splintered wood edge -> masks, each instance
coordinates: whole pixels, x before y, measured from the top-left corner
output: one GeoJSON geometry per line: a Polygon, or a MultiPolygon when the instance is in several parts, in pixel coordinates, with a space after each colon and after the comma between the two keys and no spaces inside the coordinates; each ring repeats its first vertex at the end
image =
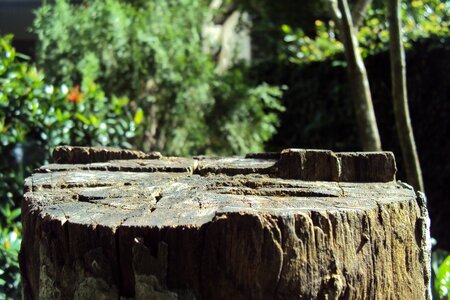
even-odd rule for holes
{"type": "MultiPolygon", "coordinates": [[[[190,171],[195,174],[205,175],[210,173],[217,174],[237,175],[242,174],[265,174],[276,177],[309,181],[367,182],[384,182],[395,181],[396,167],[395,158],[392,152],[334,152],[329,150],[287,149],[280,152],[246,154],[245,158],[240,157],[222,158],[211,158],[199,156],[191,159],[184,159],[183,163],[184,167],[166,167],[170,159],[173,166],[184,158],[164,158],[159,152],[145,153],[138,151],[99,147],[84,147],[60,146],[53,151],[53,159],[58,164],[78,164],[77,168],[81,169],[126,170],[126,164],[112,161],[113,160],[144,160],[139,167],[135,165],[128,167],[129,171],[154,172],[181,172],[190,171]],[[186,168],[186,163],[192,165],[186,168]],[[107,163],[102,165],[97,163],[107,163]]],[[[63,169],[60,167],[52,166],[53,169],[63,169]]],[[[62,168],[71,169],[70,165],[62,168]]]]}
{"type": "Polygon", "coordinates": [[[105,162],[118,159],[157,159],[163,156],[158,152],[146,153],[140,151],[114,148],[108,147],[90,147],[68,146],[57,146],[53,152],[53,160],[55,163],[66,164],[81,164],[97,162],[105,162]]]}

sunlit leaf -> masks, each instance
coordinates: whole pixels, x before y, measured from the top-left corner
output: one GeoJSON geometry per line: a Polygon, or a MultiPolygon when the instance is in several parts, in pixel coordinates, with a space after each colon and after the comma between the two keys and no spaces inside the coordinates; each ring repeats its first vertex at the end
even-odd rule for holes
{"type": "Polygon", "coordinates": [[[5,250],[8,250],[10,248],[10,244],[11,244],[9,240],[7,240],[4,242],[4,246],[5,250]]]}
{"type": "Polygon", "coordinates": [[[84,124],[89,125],[91,124],[90,120],[80,113],[76,112],[78,113],[75,113],[75,117],[84,123],[84,124]]]}
{"type": "Polygon", "coordinates": [[[144,117],[144,113],[142,109],[140,107],[136,112],[134,117],[134,121],[136,125],[138,125],[142,123],[144,117]]]}
{"type": "Polygon", "coordinates": [[[443,262],[439,267],[435,280],[435,288],[439,295],[440,299],[443,299],[449,296],[450,286],[450,254],[443,262]]]}

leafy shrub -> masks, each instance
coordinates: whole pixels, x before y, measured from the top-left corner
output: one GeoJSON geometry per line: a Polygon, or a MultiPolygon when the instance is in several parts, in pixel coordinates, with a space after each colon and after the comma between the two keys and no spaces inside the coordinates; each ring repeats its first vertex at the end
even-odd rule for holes
{"type": "Polygon", "coordinates": [[[128,99],[112,96],[108,98],[94,81],[84,80],[81,85],[69,88],[64,84],[57,86],[46,83],[44,74],[25,61],[26,57],[17,53],[11,45],[11,36],[0,37],[0,271],[0,298],[5,295],[18,297],[19,281],[17,254],[19,249],[21,228],[18,217],[20,213],[18,206],[22,195],[24,177],[34,168],[48,160],[51,151],[57,144],[113,145],[125,147],[129,146],[129,139],[134,137],[136,130],[135,119],[127,107],[128,99]]]}
{"type": "Polygon", "coordinates": [[[262,84],[254,88],[249,88],[241,69],[233,69],[220,77],[221,81],[213,85],[213,93],[216,95],[215,104],[213,108],[206,118],[206,122],[210,127],[210,139],[208,147],[205,151],[223,155],[231,153],[252,152],[257,152],[262,150],[262,146],[276,131],[275,125],[278,124],[278,118],[277,111],[283,111],[284,107],[278,101],[282,94],[281,89],[266,84],[262,84]]]}
{"type": "Polygon", "coordinates": [[[235,68],[221,75],[215,71],[215,64],[211,56],[203,50],[202,25],[207,8],[205,0],[144,1],[98,0],[83,1],[80,5],[72,5],[66,0],[57,0],[54,5],[45,5],[39,10],[33,27],[39,38],[39,56],[40,64],[54,84],[68,82],[73,85],[86,79],[97,82],[107,94],[125,95],[132,99],[132,105],[137,103],[142,109],[138,115],[143,124],[143,130],[140,136],[134,140],[135,146],[145,150],[161,150],[168,154],[185,155],[195,153],[234,153],[263,150],[263,143],[275,132],[276,114],[270,113],[282,109],[278,101],[280,90],[266,85],[257,86],[247,79],[245,68],[235,68]]]}
{"type": "Polygon", "coordinates": [[[129,99],[112,96],[109,99],[94,81],[83,80],[82,85],[69,88],[64,84],[57,86],[46,84],[44,74],[25,62],[17,62],[15,50],[10,46],[11,37],[7,36],[1,40],[0,82],[2,87],[0,91],[0,133],[1,131],[0,142],[3,151],[21,143],[33,141],[39,142],[48,150],[61,143],[96,145],[118,145],[126,147],[130,146],[127,140],[133,137],[136,129],[135,123],[127,105],[129,99]],[[118,116],[122,117],[117,120],[118,116]]]}

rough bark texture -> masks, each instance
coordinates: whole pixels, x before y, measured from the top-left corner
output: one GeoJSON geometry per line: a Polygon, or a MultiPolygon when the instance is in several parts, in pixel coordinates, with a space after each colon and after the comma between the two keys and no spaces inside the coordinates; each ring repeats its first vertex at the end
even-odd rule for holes
{"type": "Polygon", "coordinates": [[[335,153],[328,151],[289,149],[279,153],[250,155],[246,158],[182,158],[134,159],[84,164],[56,164],[40,167],[26,182],[26,193],[22,203],[23,239],[20,259],[25,297],[29,299],[338,299],[429,299],[429,221],[423,195],[417,196],[411,187],[395,180],[395,163],[391,153],[335,153]]]}
{"type": "Polygon", "coordinates": [[[405,56],[401,30],[401,17],[400,0],[388,0],[388,14],[389,24],[390,46],[391,77],[392,85],[392,95],[397,132],[399,139],[405,166],[406,173],[408,182],[417,190],[424,191],[423,179],[415,142],[411,121],[407,96],[406,77],[406,69],[405,56]]]}

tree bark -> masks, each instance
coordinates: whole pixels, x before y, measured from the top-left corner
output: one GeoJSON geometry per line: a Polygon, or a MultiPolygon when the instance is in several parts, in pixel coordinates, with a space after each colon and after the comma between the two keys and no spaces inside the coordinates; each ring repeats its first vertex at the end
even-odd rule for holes
{"type": "Polygon", "coordinates": [[[170,158],[153,155],[141,159],[142,153],[97,154],[105,149],[80,149],[71,147],[55,151],[55,161],[65,162],[41,167],[26,181],[26,193],[22,202],[23,236],[20,259],[25,299],[388,299],[429,299],[429,222],[424,199],[408,186],[395,181],[395,162],[392,153],[334,153],[330,151],[291,149],[278,153],[249,155],[245,158],[170,158]],[[80,159],[77,154],[89,153],[90,157],[80,159]],[[105,161],[105,157],[122,160],[105,161]]]}
{"type": "Polygon", "coordinates": [[[381,143],[373,105],[367,73],[359,48],[356,29],[353,24],[351,14],[348,5],[347,0],[338,0],[338,8],[341,14],[341,24],[340,28],[342,43],[343,41],[347,65],[348,76],[354,104],[358,127],[358,130],[362,145],[364,151],[381,151],[381,143]]]}
{"type": "Polygon", "coordinates": [[[397,132],[401,148],[406,172],[407,180],[417,191],[424,191],[423,179],[412,128],[407,97],[406,76],[406,69],[405,56],[401,30],[402,26],[401,19],[400,0],[388,0],[388,15],[390,39],[390,53],[391,71],[392,93],[393,104],[396,123],[397,132]]]}

